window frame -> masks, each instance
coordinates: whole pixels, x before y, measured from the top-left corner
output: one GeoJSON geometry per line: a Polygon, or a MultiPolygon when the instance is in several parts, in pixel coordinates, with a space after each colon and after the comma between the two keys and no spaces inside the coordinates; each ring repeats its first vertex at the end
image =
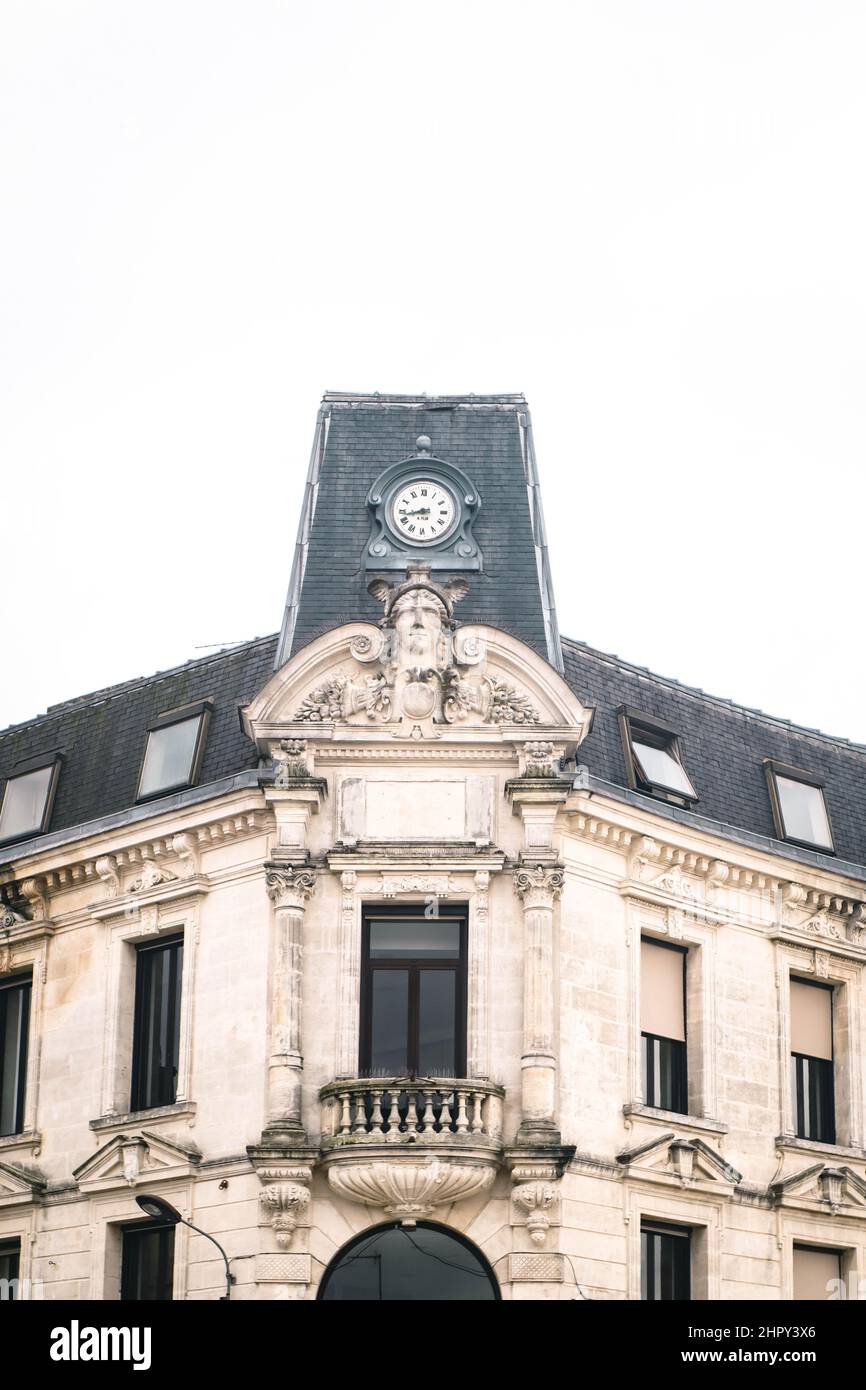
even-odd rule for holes
{"type": "Polygon", "coordinates": [[[135,971],[129,1107],[130,1113],[140,1113],[176,1104],[180,1082],[183,1045],[182,1016],[185,933],[181,931],[135,943],[135,971]],[[177,1034],[174,1076],[174,1095],[169,1099],[154,1099],[149,1096],[149,1103],[142,1104],[142,1076],[143,1062],[141,1040],[144,1023],[144,991],[141,985],[142,977],[140,964],[145,957],[171,950],[179,946],[181,953],[180,963],[174,987],[174,1007],[176,1015],[173,1024],[173,1031],[177,1034]]]}
{"type": "Polygon", "coordinates": [[[837,1277],[840,1289],[840,1301],[846,1301],[847,1296],[845,1263],[851,1253],[849,1249],[832,1245],[824,1245],[795,1237],[791,1240],[791,1297],[794,1302],[795,1263],[797,1251],[833,1256],[837,1259],[838,1273],[837,1277]]]}
{"type": "MultiPolygon", "coordinates": [[[[26,988],[26,1006],[22,1015],[19,1040],[20,1058],[15,1105],[15,1127],[7,1133],[0,1131],[0,1138],[9,1138],[26,1133],[27,1088],[30,1053],[29,1049],[31,1020],[33,1009],[33,974],[29,971],[24,973],[19,973],[0,981],[0,999],[18,989],[26,988]]],[[[2,1083],[2,1073],[0,1073],[0,1083],[2,1083]]]]}
{"type": "MultiPolygon", "coordinates": [[[[376,969],[406,970],[417,978],[421,969],[449,971],[456,976],[455,1025],[455,1080],[467,1075],[468,999],[468,935],[469,907],[465,904],[439,904],[434,921],[457,921],[460,927],[458,960],[437,961],[422,957],[396,956],[391,960],[370,960],[370,929],[372,921],[389,918],[425,920],[426,903],[386,904],[372,902],[363,904],[362,912],[359,1029],[359,1046],[358,1055],[359,1077],[372,1077],[373,979],[376,969]]],[[[411,1054],[413,1047],[417,1058],[419,1040],[417,1006],[413,1014],[412,1001],[415,990],[410,978],[410,995],[407,1022],[407,1051],[411,1054]]],[[[405,1076],[425,1076],[425,1073],[413,1072],[408,1064],[405,1076]]]]}
{"type": "Polygon", "coordinates": [[[791,985],[795,983],[827,992],[830,997],[830,1026],[831,1058],[822,1058],[796,1051],[789,1045],[789,1068],[793,1125],[795,1136],[805,1142],[835,1145],[837,1141],[836,1108],[836,990],[833,984],[802,977],[791,973],[788,980],[789,1006],[790,1011],[791,985]],[[797,1064],[803,1061],[819,1064],[820,1069],[817,1074],[817,1082],[825,1092],[826,1106],[826,1115],[829,1119],[828,1130],[829,1136],[805,1135],[800,1132],[803,1116],[799,1104],[799,1098],[803,1088],[802,1068],[797,1064]]]}
{"type": "MultiPolygon", "coordinates": [[[[121,1301],[174,1301],[174,1284],[176,1257],[175,1238],[176,1226],[162,1221],[137,1221],[121,1225],[120,1278],[120,1292],[119,1296],[121,1301]],[[167,1243],[169,1252],[167,1262],[168,1268],[161,1271],[163,1284],[171,1288],[171,1293],[167,1299],[159,1300],[139,1300],[128,1297],[127,1291],[132,1275],[127,1263],[127,1258],[133,1247],[133,1242],[140,1247],[141,1238],[154,1233],[165,1233],[168,1237],[167,1243]]],[[[162,1249],[159,1257],[163,1258],[162,1249]]]]}
{"type": "Polygon", "coordinates": [[[647,715],[631,706],[622,705],[617,710],[627,778],[630,789],[688,809],[700,800],[692,777],[686,768],[683,759],[679,736],[655,717],[647,715]],[[634,750],[632,744],[633,733],[639,737],[641,731],[664,746],[663,750],[676,761],[691,788],[690,794],[647,779],[642,772],[639,756],[634,750]]]}
{"type": "Polygon", "coordinates": [[[160,714],[147,725],[145,745],[140,764],[137,782],[136,803],[151,801],[197,784],[201,769],[209,724],[214,705],[213,699],[209,697],[160,714]],[[151,736],[177,724],[189,722],[198,718],[199,724],[188,777],[148,792],[141,792],[142,780],[149,750],[151,736]]]}
{"type": "Polygon", "coordinates": [[[1,817],[9,785],[18,778],[50,767],[52,771],[39,824],[36,828],[18,832],[0,839],[0,845],[12,844],[45,834],[49,826],[53,810],[60,772],[64,758],[63,753],[57,749],[50,752],[21,760],[12,767],[5,781],[0,807],[1,817]]]}
{"type": "Polygon", "coordinates": [[[685,1035],[683,1040],[665,1038],[660,1035],[650,1034],[640,1028],[641,1050],[640,1063],[641,1067],[643,1099],[645,1105],[651,1108],[662,1109],[669,1113],[686,1115],[690,1114],[688,1083],[689,1072],[688,1063],[689,1029],[688,1004],[688,985],[687,974],[689,963],[689,947],[642,934],[639,939],[641,952],[645,943],[678,953],[682,958],[683,1028],[685,1035]],[[648,1097],[647,1080],[649,1069],[645,1064],[645,1059],[648,1055],[645,1046],[646,1039],[678,1044],[682,1061],[679,1084],[683,1105],[681,1110],[663,1106],[648,1097]]]}
{"type": "Polygon", "coordinates": [[[692,1261],[693,1249],[693,1227],[660,1221],[647,1217],[640,1220],[640,1263],[641,1301],[692,1301],[693,1279],[692,1261]],[[672,1249],[686,1249],[685,1270],[685,1284],[687,1292],[684,1297],[670,1300],[657,1300],[644,1297],[644,1288],[649,1286],[649,1261],[645,1272],[643,1255],[645,1235],[654,1235],[673,1240],[683,1244],[673,1246],[672,1249]]]}
{"type": "Polygon", "coordinates": [[[836,855],[835,839],[825,787],[825,781],[821,776],[768,757],[763,760],[763,769],[768,788],[775,830],[778,840],[824,854],[836,855]],[[781,798],[776,780],[777,776],[809,786],[819,791],[821,795],[830,839],[830,846],[787,835],[781,798]]]}
{"type": "Polygon", "coordinates": [[[22,1247],[23,1243],[20,1237],[0,1237],[0,1260],[7,1260],[14,1261],[13,1272],[6,1274],[0,1273],[0,1281],[7,1279],[10,1289],[9,1301],[19,1301],[16,1295],[20,1292],[21,1282],[21,1268],[23,1253],[22,1247]]]}

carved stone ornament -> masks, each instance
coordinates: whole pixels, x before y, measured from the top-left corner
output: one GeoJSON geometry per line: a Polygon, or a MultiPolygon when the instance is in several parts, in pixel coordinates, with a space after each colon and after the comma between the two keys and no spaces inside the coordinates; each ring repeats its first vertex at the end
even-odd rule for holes
{"type": "Polygon", "coordinates": [[[296,868],[290,865],[275,867],[269,867],[266,871],[266,886],[269,897],[277,908],[290,907],[303,910],[315,889],[317,875],[315,869],[303,868],[296,868]]]}
{"type": "Polygon", "coordinates": [[[129,884],[129,892],[135,893],[152,889],[162,884],[176,879],[176,874],[164,867],[159,865],[152,859],[145,859],[142,864],[141,873],[129,884]]]}
{"type": "Polygon", "coordinates": [[[27,919],[24,916],[13,909],[6,902],[0,905],[0,928],[7,930],[19,925],[26,923],[27,919]]]}
{"type": "Polygon", "coordinates": [[[309,1206],[310,1200],[310,1189],[300,1182],[276,1182],[268,1185],[260,1194],[260,1201],[264,1212],[269,1217],[271,1226],[275,1233],[277,1246],[281,1250],[287,1250],[291,1245],[294,1232],[309,1206]]]}
{"type": "Polygon", "coordinates": [[[370,580],[369,592],[383,603],[384,613],[379,629],[355,635],[349,650],[359,664],[376,663],[380,669],[368,675],[354,676],[344,671],[335,672],[305,697],[293,715],[298,723],[345,722],[358,717],[381,723],[402,721],[408,734],[434,723],[540,724],[542,716],[526,695],[497,676],[484,673],[486,654],[481,636],[470,629],[455,633],[454,606],[468,591],[467,581],[458,578],[442,583],[431,580],[429,564],[410,563],[405,581],[395,585],[382,578],[370,580]]]}
{"type": "Polygon", "coordinates": [[[514,886],[525,907],[552,907],[553,903],[561,894],[564,884],[564,872],[561,867],[540,865],[532,867],[521,867],[514,872],[514,886]]]}
{"type": "Polygon", "coordinates": [[[380,1160],[361,1160],[343,1161],[328,1168],[328,1177],[331,1188],[337,1195],[383,1209],[385,1214],[402,1219],[406,1225],[431,1215],[435,1207],[480,1194],[492,1185],[496,1170],[495,1165],[470,1164],[434,1158],[427,1161],[407,1162],[380,1160]]]}
{"type": "Polygon", "coordinates": [[[542,1246],[546,1243],[547,1234],[551,1224],[551,1214],[557,1203],[557,1188],[553,1183],[541,1181],[519,1183],[513,1190],[512,1197],[515,1207],[525,1214],[525,1224],[531,1240],[535,1245],[542,1246]]]}

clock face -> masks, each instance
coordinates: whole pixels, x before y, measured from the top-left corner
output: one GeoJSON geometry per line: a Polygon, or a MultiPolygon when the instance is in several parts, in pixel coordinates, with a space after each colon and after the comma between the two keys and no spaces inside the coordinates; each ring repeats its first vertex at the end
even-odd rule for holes
{"type": "Polygon", "coordinates": [[[392,527],[397,534],[414,545],[428,545],[441,540],[451,532],[457,520],[457,505],[454,495],[440,483],[425,479],[418,479],[402,485],[394,495],[390,507],[392,527]]]}

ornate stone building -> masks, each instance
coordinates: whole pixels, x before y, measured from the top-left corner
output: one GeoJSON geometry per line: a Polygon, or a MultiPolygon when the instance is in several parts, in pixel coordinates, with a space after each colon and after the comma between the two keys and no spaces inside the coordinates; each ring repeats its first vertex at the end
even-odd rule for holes
{"type": "Polygon", "coordinates": [[[866,1282],[866,1123],[863,1070],[866,939],[866,750],[667,681],[558,635],[528,412],[522,397],[409,398],[327,395],[320,408],[282,633],[70,702],[0,735],[2,929],[0,933],[0,1275],[21,1298],[217,1298],[226,1286],[217,1240],[231,1261],[234,1299],[785,1299],[860,1294],[866,1282]],[[169,1203],[202,1234],[137,1205],[145,1194],[169,1203]]]}

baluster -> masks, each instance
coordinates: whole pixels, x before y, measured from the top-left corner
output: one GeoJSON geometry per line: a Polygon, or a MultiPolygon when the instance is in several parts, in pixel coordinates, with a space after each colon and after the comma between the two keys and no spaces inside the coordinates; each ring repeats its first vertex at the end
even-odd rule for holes
{"type": "Polygon", "coordinates": [[[383,1132],[383,1119],[381,1103],[383,1092],[380,1088],[371,1092],[372,1102],[372,1110],[369,1127],[370,1131],[379,1133],[383,1132]]]}
{"type": "Polygon", "coordinates": [[[399,1136],[400,1117],[399,1108],[399,1104],[400,1092],[396,1087],[390,1094],[390,1108],[388,1116],[388,1139],[397,1139],[399,1136]]]}
{"type": "Polygon", "coordinates": [[[433,1091],[425,1089],[423,1093],[425,1101],[425,1107],[422,1126],[421,1125],[422,1132],[433,1132],[435,1128],[435,1117],[433,1107],[433,1091]]]}
{"type": "Polygon", "coordinates": [[[418,1132],[417,1095],[414,1091],[407,1092],[407,1105],[405,1121],[406,1129],[406,1134],[414,1134],[418,1132]]]}
{"type": "Polygon", "coordinates": [[[467,1111],[467,1100],[468,1092],[460,1090],[457,1095],[456,1133],[468,1133],[469,1129],[469,1125],[467,1111]]]}
{"type": "Polygon", "coordinates": [[[351,1132],[351,1115],[350,1096],[348,1092],[344,1092],[339,1095],[339,1101],[341,1108],[340,1126],[339,1131],[340,1136],[349,1135],[351,1132]]]}
{"type": "Polygon", "coordinates": [[[482,1108],[483,1104],[483,1093],[477,1092],[473,1092],[473,1110],[471,1128],[471,1133],[484,1133],[484,1125],[482,1108]]]}
{"type": "Polygon", "coordinates": [[[368,1093],[363,1091],[355,1092],[354,1098],[355,1104],[355,1120],[353,1132],[356,1134],[366,1133],[368,1129],[367,1109],[368,1093]]]}

